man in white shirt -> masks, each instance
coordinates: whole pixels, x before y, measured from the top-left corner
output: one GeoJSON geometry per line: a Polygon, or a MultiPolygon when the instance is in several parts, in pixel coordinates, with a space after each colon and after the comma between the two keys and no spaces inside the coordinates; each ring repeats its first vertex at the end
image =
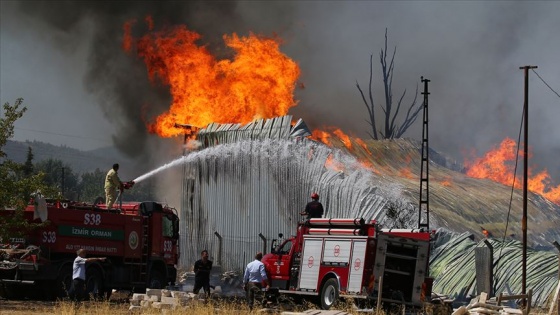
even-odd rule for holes
{"type": "Polygon", "coordinates": [[[72,286],[69,291],[69,295],[72,300],[81,301],[84,297],[85,286],[86,276],[86,263],[96,261],[105,261],[106,258],[85,258],[86,254],[86,250],[80,248],[77,252],[77,256],[74,261],[73,266],[72,286]]]}
{"type": "Polygon", "coordinates": [[[254,302],[255,297],[255,293],[263,289],[263,284],[265,284],[267,290],[269,287],[268,280],[264,264],[261,261],[263,256],[262,252],[258,252],[255,256],[255,260],[247,265],[244,274],[243,287],[246,292],[247,301],[250,309],[252,309],[254,302]]]}

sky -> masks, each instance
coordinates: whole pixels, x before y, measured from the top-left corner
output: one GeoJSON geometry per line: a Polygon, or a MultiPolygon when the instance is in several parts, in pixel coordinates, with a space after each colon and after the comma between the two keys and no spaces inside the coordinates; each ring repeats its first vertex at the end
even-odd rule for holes
{"type": "MultiPolygon", "coordinates": [[[[560,165],[556,162],[560,149],[560,97],[553,91],[560,92],[560,1],[182,1],[1,1],[0,9],[0,101],[13,103],[20,96],[29,110],[15,125],[15,140],[37,140],[86,150],[112,145],[129,156],[147,159],[162,142],[181,142],[176,139],[162,139],[146,132],[144,104],[151,104],[151,114],[160,113],[170,106],[169,91],[164,87],[155,87],[149,83],[145,67],[140,60],[122,52],[123,23],[132,19],[142,20],[146,15],[152,15],[156,24],[184,25],[200,33],[211,49],[222,44],[222,35],[235,32],[243,36],[251,32],[268,36],[276,34],[284,40],[281,50],[301,67],[300,82],[306,86],[294,95],[300,103],[288,113],[304,120],[311,129],[335,126],[346,132],[366,139],[369,131],[366,119],[367,112],[355,83],[367,89],[370,71],[369,58],[373,54],[373,89],[375,104],[381,104],[384,98],[379,53],[383,48],[387,29],[389,54],[396,48],[393,97],[398,99],[406,89],[403,105],[409,105],[422,76],[429,79],[429,146],[462,162],[468,154],[482,155],[508,137],[517,141],[521,126],[524,92],[524,72],[518,68],[527,65],[539,66],[535,70],[550,87],[546,86],[533,71],[529,71],[529,143],[532,153],[531,164],[537,169],[547,168],[555,181],[560,182],[560,165]]],[[[422,139],[421,117],[404,137],[422,139]]]]}

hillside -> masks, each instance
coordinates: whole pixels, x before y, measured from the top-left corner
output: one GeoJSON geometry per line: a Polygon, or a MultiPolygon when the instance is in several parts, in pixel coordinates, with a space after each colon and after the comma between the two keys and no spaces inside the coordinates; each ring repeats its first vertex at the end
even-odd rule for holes
{"type": "Polygon", "coordinates": [[[7,154],[7,158],[16,162],[22,163],[26,161],[28,150],[31,146],[34,157],[32,162],[36,163],[48,159],[58,159],[68,164],[72,167],[73,171],[79,174],[93,171],[97,168],[102,170],[109,169],[111,165],[117,161],[126,161],[127,159],[114,148],[110,147],[98,149],[90,151],[83,151],[65,146],[57,146],[43,142],[33,141],[27,141],[23,142],[17,141],[8,141],[6,145],[3,147],[3,151],[7,154]]]}

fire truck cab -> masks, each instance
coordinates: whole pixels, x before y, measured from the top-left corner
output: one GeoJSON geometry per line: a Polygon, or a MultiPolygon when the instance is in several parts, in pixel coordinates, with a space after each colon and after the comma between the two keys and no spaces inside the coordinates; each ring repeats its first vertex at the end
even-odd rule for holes
{"type": "Polygon", "coordinates": [[[313,297],[322,309],[329,309],[341,296],[373,302],[381,295],[381,301],[386,302],[421,306],[431,294],[431,280],[428,276],[428,262],[430,233],[419,230],[381,230],[375,222],[366,223],[363,219],[336,219],[311,219],[304,223],[299,223],[296,236],[285,240],[277,246],[275,239],[272,244],[271,253],[265,255],[262,260],[265,265],[269,278],[271,287],[278,287],[280,294],[303,295],[313,297]]]}

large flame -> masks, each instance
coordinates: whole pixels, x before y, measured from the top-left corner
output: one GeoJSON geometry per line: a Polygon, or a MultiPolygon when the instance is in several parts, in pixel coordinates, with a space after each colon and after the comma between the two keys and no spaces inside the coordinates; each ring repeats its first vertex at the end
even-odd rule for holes
{"type": "MultiPolygon", "coordinates": [[[[483,157],[474,159],[473,161],[464,161],[467,169],[466,175],[476,178],[486,178],[507,185],[512,185],[515,179],[515,183],[514,187],[518,189],[522,188],[523,180],[520,175],[516,177],[514,173],[515,165],[515,160],[517,155],[516,148],[517,146],[514,140],[507,138],[502,141],[500,146],[486,153],[483,157]]],[[[534,175],[530,168],[528,172],[529,177],[527,183],[528,190],[541,195],[553,202],[560,205],[560,185],[555,187],[551,185],[551,178],[546,169],[534,175]]],[[[532,156],[529,153],[529,158],[532,156]]]]}
{"type": "MultiPolygon", "coordinates": [[[[222,123],[248,123],[259,118],[269,118],[286,115],[289,109],[297,104],[293,95],[300,72],[298,65],[279,50],[280,40],[276,38],[267,38],[251,34],[244,38],[235,34],[223,36],[225,45],[233,51],[233,59],[217,60],[205,47],[196,43],[201,39],[201,35],[189,30],[184,26],[179,26],[163,31],[151,31],[136,41],[131,35],[131,22],[124,25],[123,49],[130,51],[136,45],[138,55],[144,60],[151,80],[160,79],[163,84],[169,85],[172,98],[172,102],[169,111],[157,117],[155,122],[149,125],[150,131],[165,137],[175,136],[183,133],[183,129],[177,128],[175,124],[186,124],[198,127],[204,127],[211,122],[222,123]]],[[[152,29],[153,23],[149,18],[145,20],[152,29]]]]}

